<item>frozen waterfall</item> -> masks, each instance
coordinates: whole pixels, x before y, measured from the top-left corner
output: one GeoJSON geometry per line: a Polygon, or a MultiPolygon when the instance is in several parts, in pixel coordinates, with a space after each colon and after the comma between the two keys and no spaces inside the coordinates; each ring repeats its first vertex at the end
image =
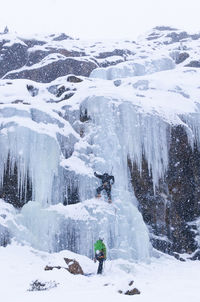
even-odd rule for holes
{"type": "MultiPolygon", "coordinates": [[[[70,125],[65,133],[66,137],[57,134],[62,128],[59,123],[47,116],[48,123],[42,124],[43,116],[42,112],[33,118],[29,111],[15,111],[15,116],[6,106],[2,112],[1,133],[0,137],[1,143],[1,183],[3,188],[6,166],[11,176],[17,170],[18,191],[26,194],[27,182],[30,181],[32,192],[32,201],[29,201],[20,209],[6,223],[10,232],[10,236],[18,240],[39,249],[52,252],[67,249],[93,257],[93,244],[100,235],[104,237],[109,250],[108,254],[110,258],[120,257],[138,260],[148,260],[151,249],[148,232],[141,215],[137,208],[137,202],[129,182],[129,172],[127,166],[127,158],[134,143],[131,139],[125,140],[125,132],[133,126],[127,122],[126,116],[127,112],[126,104],[120,106],[116,105],[109,99],[96,97],[92,98],[86,97],[80,104],[81,111],[86,109],[90,117],[88,121],[82,123],[83,133],[81,137],[75,135],[70,125]],[[99,201],[94,198],[96,188],[99,184],[97,179],[93,176],[94,171],[112,173],[115,177],[116,181],[112,191],[114,205],[109,205],[104,197],[99,201]],[[64,206],[65,199],[69,201],[70,193],[73,199],[76,193],[78,204],[64,206]]],[[[71,125],[78,132],[77,120],[72,117],[77,115],[77,111],[69,110],[68,114],[71,125]]],[[[135,157],[139,159],[141,150],[137,149],[135,157]]],[[[138,148],[143,148],[140,144],[138,148]]]]}
{"type": "MultiPolygon", "coordinates": [[[[127,259],[148,261],[151,254],[151,247],[148,230],[138,209],[138,204],[131,185],[128,165],[128,161],[136,165],[141,172],[143,158],[147,160],[149,173],[152,177],[154,189],[164,177],[168,167],[168,156],[171,124],[182,124],[185,128],[191,145],[199,141],[198,107],[196,103],[197,89],[192,86],[198,87],[199,75],[194,72],[189,73],[171,71],[170,76],[174,74],[174,79],[166,83],[164,79],[170,75],[166,70],[174,68],[171,58],[165,58],[143,62],[143,76],[139,73],[135,74],[136,65],[132,66],[132,62],[120,64],[113,68],[112,76],[103,75],[100,69],[94,70],[92,77],[80,83],[76,92],[71,98],[58,103],[49,94],[50,88],[46,86],[38,89],[38,96],[30,100],[30,106],[21,104],[8,104],[9,95],[1,109],[1,122],[0,141],[1,189],[4,189],[5,170],[8,175],[16,174],[18,192],[24,197],[29,183],[31,188],[32,198],[12,215],[3,217],[0,222],[3,227],[10,236],[35,248],[51,252],[66,249],[93,257],[93,244],[99,236],[103,236],[108,247],[108,257],[113,258],[122,257],[127,259]],[[101,174],[106,172],[115,176],[115,183],[112,188],[112,194],[113,204],[108,204],[105,196],[100,200],[94,199],[96,187],[100,185],[98,179],[94,177],[94,170],[101,174]],[[121,78],[116,86],[114,79],[121,78]],[[50,97],[52,103],[47,103],[50,97]],[[190,95],[193,102],[188,100],[190,95]]],[[[65,84],[65,78],[59,80],[59,86],[61,81],[65,84]]]]}

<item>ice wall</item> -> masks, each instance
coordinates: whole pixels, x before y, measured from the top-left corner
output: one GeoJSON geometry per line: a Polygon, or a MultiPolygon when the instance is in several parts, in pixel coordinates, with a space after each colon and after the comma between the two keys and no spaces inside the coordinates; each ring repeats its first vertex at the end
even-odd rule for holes
{"type": "Polygon", "coordinates": [[[134,58],[134,60],[126,62],[120,63],[117,66],[104,68],[98,68],[93,70],[90,75],[91,78],[99,78],[103,79],[112,80],[118,78],[123,78],[137,76],[141,76],[146,74],[150,74],[161,71],[166,70],[174,69],[175,68],[175,64],[172,59],[168,56],[163,55],[157,56],[154,58],[150,57],[150,58],[144,55],[146,59],[138,58],[139,57],[134,58]]]}
{"type": "Polygon", "coordinates": [[[94,167],[100,171],[112,172],[118,176],[119,170],[122,177],[117,176],[117,181],[120,181],[115,185],[120,187],[119,191],[124,189],[127,190],[129,185],[127,171],[127,160],[128,158],[138,166],[140,171],[142,167],[142,158],[145,157],[149,166],[149,172],[152,173],[154,185],[158,184],[159,179],[163,178],[164,175],[168,166],[169,129],[169,124],[157,115],[148,114],[140,111],[137,106],[128,101],[122,102],[119,100],[107,98],[105,97],[95,96],[86,99],[81,105],[86,107],[93,124],[93,128],[97,130],[92,132],[90,139],[93,143],[93,151],[95,154],[95,158],[103,159],[96,163],[94,167]]]}

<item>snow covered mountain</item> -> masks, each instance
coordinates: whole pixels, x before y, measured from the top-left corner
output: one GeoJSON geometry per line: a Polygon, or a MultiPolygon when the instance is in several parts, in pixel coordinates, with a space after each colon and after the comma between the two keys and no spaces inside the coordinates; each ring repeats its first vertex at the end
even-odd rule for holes
{"type": "Polygon", "coordinates": [[[47,36],[21,37],[8,33],[0,35],[0,126],[0,190],[1,194],[0,207],[0,244],[6,246],[13,237],[19,242],[29,244],[34,248],[49,252],[56,252],[65,249],[88,256],[93,258],[93,244],[99,236],[103,236],[108,247],[110,259],[122,258],[148,261],[154,251],[152,246],[170,254],[175,252],[192,254],[194,259],[198,258],[200,223],[199,193],[200,181],[199,171],[200,167],[200,126],[199,122],[200,108],[200,61],[199,56],[200,34],[191,34],[167,27],[158,27],[136,41],[88,41],[74,40],[64,34],[47,36]],[[98,201],[94,197],[99,182],[94,176],[94,171],[112,173],[116,180],[112,190],[113,205],[106,203],[106,197],[98,201]]]}

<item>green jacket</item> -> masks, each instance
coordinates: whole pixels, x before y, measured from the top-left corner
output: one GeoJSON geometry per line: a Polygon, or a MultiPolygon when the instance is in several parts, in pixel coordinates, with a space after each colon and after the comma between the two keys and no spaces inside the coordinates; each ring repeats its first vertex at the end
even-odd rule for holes
{"type": "Polygon", "coordinates": [[[106,258],[106,247],[104,243],[102,242],[104,241],[99,240],[98,239],[94,245],[95,255],[97,250],[98,250],[102,252],[103,252],[105,260],[106,258]]]}

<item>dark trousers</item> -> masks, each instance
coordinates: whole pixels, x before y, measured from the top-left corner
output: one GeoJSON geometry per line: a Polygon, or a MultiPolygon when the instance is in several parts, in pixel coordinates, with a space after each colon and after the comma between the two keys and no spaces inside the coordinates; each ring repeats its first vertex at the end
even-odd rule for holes
{"type": "Polygon", "coordinates": [[[110,198],[111,200],[111,186],[101,185],[102,186],[98,187],[96,191],[97,191],[97,194],[101,194],[99,193],[103,190],[107,191],[106,192],[109,200],[110,198]]]}
{"type": "Polygon", "coordinates": [[[99,261],[98,259],[99,263],[97,273],[98,274],[102,274],[103,267],[103,263],[104,259],[100,259],[99,261]]]}

